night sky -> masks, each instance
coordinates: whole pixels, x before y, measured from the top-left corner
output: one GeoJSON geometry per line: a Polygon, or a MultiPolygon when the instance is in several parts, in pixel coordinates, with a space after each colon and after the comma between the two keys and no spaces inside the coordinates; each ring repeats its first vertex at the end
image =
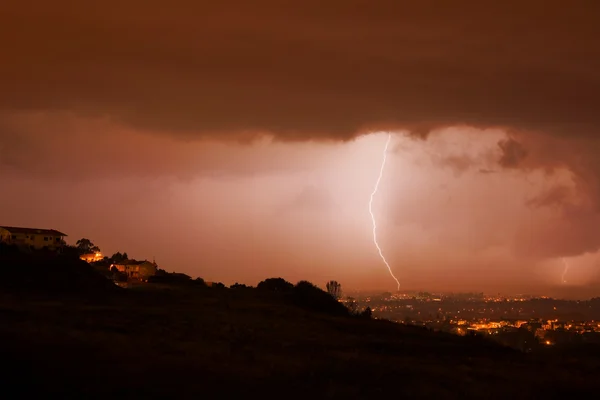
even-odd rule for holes
{"type": "Polygon", "coordinates": [[[68,233],[71,244],[83,236],[92,239],[107,256],[118,250],[140,259],[155,257],[161,267],[216,281],[252,284],[271,276],[322,283],[335,278],[346,288],[394,290],[396,286],[373,246],[368,201],[379,171],[387,131],[393,133],[386,167],[374,205],[380,243],[403,289],[493,291],[600,287],[600,2],[592,0],[556,1],[354,1],[350,0],[158,1],[154,0],[24,1],[7,0],[0,13],[0,225],[52,228],[68,233]]]}

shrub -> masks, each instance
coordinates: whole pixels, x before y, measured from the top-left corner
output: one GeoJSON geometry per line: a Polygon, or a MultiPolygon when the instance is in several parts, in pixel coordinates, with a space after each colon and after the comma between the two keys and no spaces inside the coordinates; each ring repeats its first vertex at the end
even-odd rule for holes
{"type": "Polygon", "coordinates": [[[200,277],[197,277],[194,281],[195,284],[201,286],[206,287],[206,284],[204,279],[200,277]]]}
{"type": "Polygon", "coordinates": [[[157,283],[177,285],[186,285],[193,284],[194,282],[191,277],[185,274],[181,273],[169,273],[162,270],[158,270],[162,271],[153,276],[149,277],[148,282],[153,283],[157,283]]]}
{"type": "Polygon", "coordinates": [[[360,317],[364,318],[369,319],[372,317],[372,311],[370,307],[368,306],[360,313],[360,317]]]}
{"type": "Polygon", "coordinates": [[[257,285],[257,289],[261,291],[267,292],[284,293],[290,293],[294,289],[294,285],[286,281],[282,278],[269,278],[263,281],[262,281],[257,285]]]}
{"type": "Polygon", "coordinates": [[[245,290],[252,289],[252,287],[250,286],[244,285],[246,284],[241,284],[236,282],[236,283],[230,286],[230,289],[239,290],[245,290]]]}

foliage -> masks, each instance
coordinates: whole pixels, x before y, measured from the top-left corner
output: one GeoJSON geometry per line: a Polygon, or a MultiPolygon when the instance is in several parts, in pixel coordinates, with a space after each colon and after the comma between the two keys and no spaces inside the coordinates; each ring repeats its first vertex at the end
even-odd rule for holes
{"type": "Polygon", "coordinates": [[[110,261],[117,264],[128,260],[128,256],[126,252],[123,253],[117,252],[110,257],[110,261]]]}
{"type": "Polygon", "coordinates": [[[76,258],[78,259],[81,254],[79,249],[75,246],[70,245],[66,245],[62,247],[61,252],[64,256],[71,258],[76,258]]]}
{"type": "Polygon", "coordinates": [[[202,286],[206,286],[205,280],[203,278],[199,277],[197,277],[194,281],[195,284],[202,286]]]}
{"type": "Polygon", "coordinates": [[[243,290],[254,289],[250,286],[246,286],[248,285],[237,283],[237,282],[229,287],[231,288],[229,289],[238,290],[243,290]]]}
{"type": "Polygon", "coordinates": [[[257,285],[257,289],[261,291],[268,292],[289,293],[293,290],[294,286],[292,283],[286,281],[282,278],[269,278],[263,281],[262,281],[257,285]]]}
{"type": "Polygon", "coordinates": [[[326,283],[327,292],[335,299],[338,300],[342,297],[342,293],[341,284],[336,281],[332,280],[326,283]]]}
{"type": "MultiPolygon", "coordinates": [[[[157,274],[148,278],[148,283],[157,283],[177,285],[184,285],[188,284],[201,283],[198,281],[192,280],[191,276],[181,273],[169,273],[163,270],[157,270],[157,274]]],[[[204,284],[204,281],[202,280],[201,284],[204,284]]]]}
{"type": "Polygon", "coordinates": [[[78,250],[80,255],[98,252],[100,252],[100,248],[93,243],[90,239],[84,238],[82,238],[76,241],[76,247],[78,250]]]}
{"type": "Polygon", "coordinates": [[[360,313],[360,317],[368,319],[372,318],[372,311],[370,307],[368,306],[360,313]]]}

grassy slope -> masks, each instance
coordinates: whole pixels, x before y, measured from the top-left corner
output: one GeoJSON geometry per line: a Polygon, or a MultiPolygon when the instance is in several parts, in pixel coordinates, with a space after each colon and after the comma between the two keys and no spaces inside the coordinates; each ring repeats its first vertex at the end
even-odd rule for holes
{"type": "Polygon", "coordinates": [[[529,356],[473,339],[450,336],[384,322],[327,316],[310,312],[249,292],[210,289],[181,292],[145,289],[91,302],[76,299],[55,301],[45,300],[33,301],[6,295],[0,301],[0,349],[4,373],[0,377],[4,393],[65,393],[99,397],[116,396],[137,397],[148,396],[186,398],[210,393],[228,397],[256,393],[269,397],[303,398],[308,397],[363,398],[381,394],[399,396],[405,394],[423,397],[440,396],[444,398],[489,397],[508,394],[518,398],[560,393],[566,389],[591,389],[595,384],[590,377],[600,364],[597,359],[591,358],[584,363],[554,358],[550,361],[529,356]]]}

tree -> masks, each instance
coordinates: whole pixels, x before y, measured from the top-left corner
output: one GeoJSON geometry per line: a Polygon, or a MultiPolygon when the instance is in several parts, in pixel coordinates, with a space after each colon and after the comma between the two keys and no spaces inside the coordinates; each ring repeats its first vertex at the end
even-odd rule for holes
{"type": "Polygon", "coordinates": [[[128,260],[128,256],[126,252],[122,253],[118,252],[116,252],[110,258],[113,263],[120,263],[124,261],[128,260]]]}
{"type": "Polygon", "coordinates": [[[327,292],[338,301],[341,298],[342,294],[341,284],[336,281],[333,280],[326,283],[327,292]]]}
{"type": "Polygon", "coordinates": [[[288,293],[292,291],[295,286],[291,283],[286,281],[282,278],[269,278],[263,281],[262,281],[257,285],[257,289],[261,291],[269,292],[288,293]]]}
{"type": "Polygon", "coordinates": [[[370,307],[368,306],[361,312],[360,316],[364,318],[369,319],[372,317],[372,311],[370,307]]]}
{"type": "Polygon", "coordinates": [[[248,285],[237,283],[237,282],[229,287],[232,289],[237,290],[241,290],[252,289],[252,287],[246,286],[248,285]]]}
{"type": "Polygon", "coordinates": [[[194,284],[195,283],[200,286],[206,286],[205,280],[203,278],[199,277],[198,277],[194,280],[194,284]]]}
{"type": "Polygon", "coordinates": [[[79,253],[82,254],[86,254],[100,252],[100,248],[97,246],[90,240],[86,238],[80,238],[76,243],[76,247],[79,253]]]}

